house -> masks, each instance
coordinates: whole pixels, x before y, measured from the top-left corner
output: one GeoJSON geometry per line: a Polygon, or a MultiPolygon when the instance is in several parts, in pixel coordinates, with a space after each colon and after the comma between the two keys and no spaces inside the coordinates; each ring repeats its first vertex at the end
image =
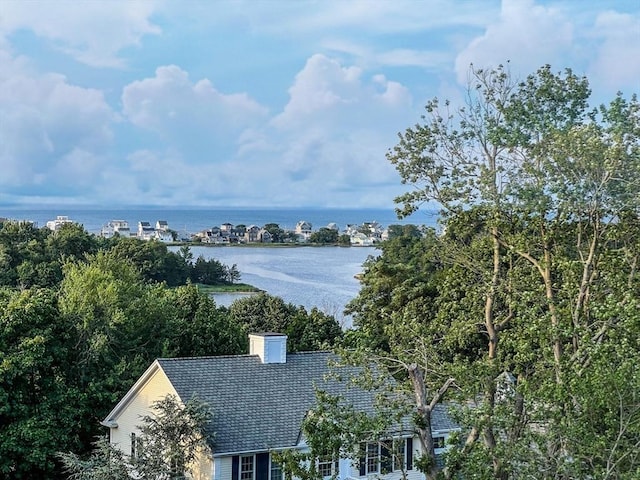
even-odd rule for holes
{"type": "Polygon", "coordinates": [[[244,235],[244,241],[247,243],[254,243],[259,242],[261,241],[259,237],[260,229],[261,228],[255,225],[249,225],[246,229],[244,235]]]}
{"type": "Polygon", "coordinates": [[[351,245],[358,246],[372,246],[376,243],[375,239],[361,232],[356,232],[350,235],[350,241],[351,245]]]}
{"type": "Polygon", "coordinates": [[[101,232],[101,236],[106,238],[110,238],[116,235],[123,237],[131,237],[131,232],[128,221],[122,220],[112,220],[102,227],[101,232]]]}
{"type": "Polygon", "coordinates": [[[62,226],[62,225],[69,224],[73,223],[74,222],[68,218],[70,217],[66,216],[57,216],[55,220],[51,220],[46,222],[46,227],[51,230],[55,232],[59,231],[62,226]]]}
{"type": "MultiPolygon", "coordinates": [[[[341,395],[360,410],[372,409],[373,395],[329,374],[335,367],[331,366],[334,355],[327,352],[286,353],[286,335],[274,333],[250,334],[250,353],[246,355],[165,359],[157,359],[101,423],[109,429],[111,443],[128,455],[134,452],[137,429],[141,417],[150,413],[150,405],[168,394],[176,395],[184,403],[194,396],[209,404],[213,415],[209,428],[214,435],[214,444],[210,452],[202,454],[194,466],[194,478],[213,480],[283,480],[283,471],[272,458],[272,453],[286,449],[305,450],[306,444],[301,431],[302,422],[316,403],[315,386],[333,395],[341,395]]],[[[332,459],[317,466],[328,477],[334,475],[341,480],[377,477],[385,467],[385,457],[379,442],[372,442],[363,449],[365,456],[359,463],[349,459],[332,459]]],[[[402,462],[410,480],[425,478],[414,466],[414,460],[420,453],[420,443],[409,433],[398,433],[395,438],[403,454],[402,462]]],[[[434,432],[439,454],[443,452],[448,434],[457,428],[449,419],[443,406],[433,411],[434,432]]],[[[383,476],[394,480],[400,477],[400,470],[383,476]]],[[[346,375],[356,372],[353,367],[341,367],[349,370],[346,375]]]]}
{"type": "Polygon", "coordinates": [[[158,231],[167,232],[169,229],[168,222],[164,220],[158,220],[156,223],[156,228],[155,226],[156,231],[158,231]]]}
{"type": "Polygon", "coordinates": [[[306,221],[302,220],[296,223],[295,232],[298,237],[300,241],[308,241],[312,233],[312,224],[306,221]]]}
{"type": "Polygon", "coordinates": [[[148,221],[140,221],[138,223],[137,238],[144,240],[150,240],[155,237],[155,230],[148,221]]]}

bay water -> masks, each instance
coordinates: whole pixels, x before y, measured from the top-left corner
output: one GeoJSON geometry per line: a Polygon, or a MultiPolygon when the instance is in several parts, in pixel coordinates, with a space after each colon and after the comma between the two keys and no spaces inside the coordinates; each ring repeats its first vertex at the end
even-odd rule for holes
{"type": "MultiPolygon", "coordinates": [[[[362,265],[368,257],[378,255],[380,251],[372,247],[336,247],[332,246],[318,247],[307,246],[295,247],[216,246],[194,246],[190,248],[195,258],[201,255],[206,259],[215,259],[228,266],[236,264],[241,274],[241,282],[250,284],[272,295],[281,297],[285,302],[304,307],[309,311],[314,307],[325,313],[332,315],[346,328],[351,327],[351,318],[343,314],[346,304],[357,296],[361,285],[355,275],[362,272],[362,265]]],[[[217,304],[228,306],[243,294],[213,294],[217,304]]]]}

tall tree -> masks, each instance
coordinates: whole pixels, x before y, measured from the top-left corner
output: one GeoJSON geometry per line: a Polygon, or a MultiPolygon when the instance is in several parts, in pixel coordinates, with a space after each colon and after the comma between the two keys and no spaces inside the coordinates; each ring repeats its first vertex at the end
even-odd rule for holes
{"type": "MultiPolygon", "coordinates": [[[[453,377],[463,400],[481,399],[462,419],[469,429],[462,447],[451,454],[451,468],[493,478],[518,477],[538,470],[546,478],[579,476],[588,469],[603,469],[610,478],[638,468],[634,455],[619,455],[621,443],[633,447],[637,438],[637,404],[632,391],[613,380],[618,394],[618,429],[612,420],[602,432],[617,446],[595,456],[593,444],[575,432],[596,431],[595,419],[582,416],[587,406],[576,385],[604,386],[608,380],[599,366],[603,351],[622,352],[612,346],[613,339],[637,336],[637,311],[613,308],[613,304],[636,305],[638,297],[637,263],[628,239],[638,237],[637,213],[640,209],[639,105],[635,96],[626,101],[620,94],[610,105],[590,110],[588,81],[567,71],[555,75],[547,65],[521,83],[513,80],[505,67],[487,71],[472,68],[466,106],[455,110],[449,102],[429,101],[423,121],[402,133],[388,157],[412,190],[396,199],[400,216],[411,215],[423,202],[439,203],[446,234],[432,241],[438,246],[428,252],[433,270],[420,271],[427,275],[421,283],[410,267],[401,279],[402,263],[374,262],[365,274],[364,297],[352,304],[359,316],[360,331],[389,352],[396,363],[404,364],[416,398],[415,409],[423,413],[424,398],[435,398],[453,377]],[[385,300],[396,297],[416,300],[394,303],[397,309],[385,307],[385,300]],[[412,296],[414,285],[430,285],[433,289],[412,296]],[[478,350],[477,337],[484,337],[485,347],[478,350]],[[545,435],[537,435],[542,424],[545,435]]],[[[631,366],[634,348],[624,354],[612,353],[622,371],[631,366]]],[[[603,413],[613,407],[612,399],[608,397],[590,407],[603,413]]],[[[427,477],[435,477],[439,471],[430,461],[427,477]]]]}
{"type": "Polygon", "coordinates": [[[76,429],[82,415],[76,408],[76,398],[83,394],[69,380],[67,373],[74,356],[71,327],[60,314],[54,291],[36,288],[19,292],[4,290],[0,292],[0,477],[14,479],[53,478],[60,472],[54,455],[60,448],[77,450],[80,446],[79,435],[76,429]]]}

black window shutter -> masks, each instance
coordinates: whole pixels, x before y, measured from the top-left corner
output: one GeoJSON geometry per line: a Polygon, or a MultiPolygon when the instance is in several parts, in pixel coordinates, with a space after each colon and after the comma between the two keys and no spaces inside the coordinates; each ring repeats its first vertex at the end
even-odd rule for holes
{"type": "Polygon", "coordinates": [[[239,455],[238,457],[237,455],[232,457],[232,480],[238,480],[239,476],[239,455]]]}
{"type": "Polygon", "coordinates": [[[365,457],[367,449],[367,444],[365,443],[361,443],[361,452],[360,461],[359,472],[360,476],[365,476],[366,472],[366,457],[365,457]]]}
{"type": "Polygon", "coordinates": [[[269,480],[269,452],[261,453],[256,454],[256,480],[269,480]]]}
{"type": "Polygon", "coordinates": [[[413,438],[407,438],[406,440],[406,444],[407,466],[407,470],[412,470],[413,468],[413,438]]]}

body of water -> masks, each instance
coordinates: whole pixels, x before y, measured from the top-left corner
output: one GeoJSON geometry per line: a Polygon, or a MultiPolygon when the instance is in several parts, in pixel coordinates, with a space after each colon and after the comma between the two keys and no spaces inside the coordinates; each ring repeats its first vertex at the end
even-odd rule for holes
{"type": "MultiPolygon", "coordinates": [[[[201,255],[207,259],[213,258],[228,266],[236,264],[242,275],[241,282],[253,285],[272,295],[280,297],[288,303],[304,306],[308,311],[314,307],[335,317],[344,327],[351,326],[351,319],[343,315],[344,308],[348,302],[357,296],[361,285],[354,275],[361,272],[364,261],[371,255],[378,255],[380,250],[370,247],[240,247],[227,246],[211,247],[193,246],[191,250],[195,258],[201,255]]],[[[238,298],[238,294],[216,294],[214,297],[218,305],[228,305],[234,300],[238,298]]]]}

